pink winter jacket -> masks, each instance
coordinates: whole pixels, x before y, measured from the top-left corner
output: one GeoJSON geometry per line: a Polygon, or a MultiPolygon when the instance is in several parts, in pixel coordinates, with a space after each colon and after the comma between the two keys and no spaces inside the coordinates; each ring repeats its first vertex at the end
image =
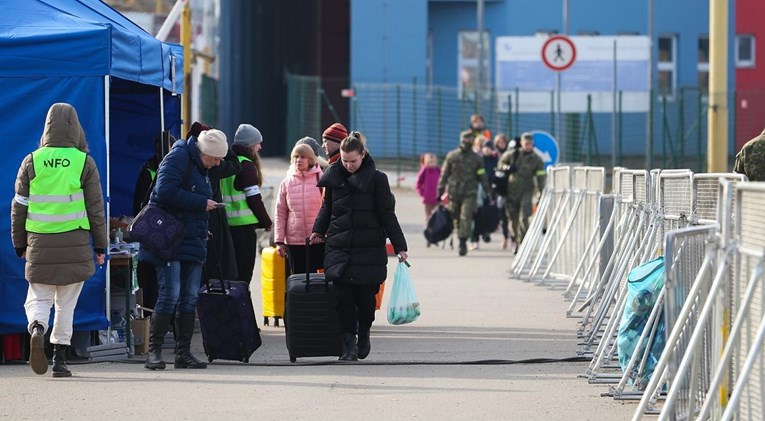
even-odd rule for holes
{"type": "Polygon", "coordinates": [[[322,171],[317,165],[305,172],[300,172],[291,167],[286,178],[280,183],[275,212],[275,242],[293,245],[305,245],[305,238],[310,236],[315,219],[322,205],[322,194],[316,183],[322,177],[322,171]]]}

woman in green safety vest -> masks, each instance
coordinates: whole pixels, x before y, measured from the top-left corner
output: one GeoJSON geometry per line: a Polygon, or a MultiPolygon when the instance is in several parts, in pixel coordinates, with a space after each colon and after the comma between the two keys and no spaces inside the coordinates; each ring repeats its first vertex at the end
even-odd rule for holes
{"type": "Polygon", "coordinates": [[[15,195],[11,208],[11,232],[13,245],[19,258],[26,259],[25,276],[30,285],[25,305],[30,341],[30,364],[35,374],[47,373],[48,364],[44,349],[44,334],[48,331],[51,307],[55,304],[56,311],[50,341],[54,346],[52,377],[67,377],[72,376],[66,365],[66,352],[71,343],[74,310],[85,281],[95,274],[94,259],[99,266],[103,265],[108,244],[104,207],[99,173],[93,158],[87,155],[88,147],[75,108],[69,104],[57,103],[51,106],[48,112],[39,148],[25,157],[20,167],[15,185],[15,195]]]}
{"type": "Polygon", "coordinates": [[[249,284],[253,273],[257,252],[257,236],[255,230],[261,228],[271,231],[272,221],[264,205],[260,189],[263,181],[260,159],[258,153],[262,147],[262,136],[258,129],[249,124],[241,124],[236,131],[232,149],[236,153],[241,164],[241,171],[235,176],[222,179],[220,184],[222,197],[227,206],[225,208],[234,246],[238,275],[237,281],[249,284]]]}
{"type": "MultiPolygon", "coordinates": [[[[159,164],[163,158],[169,151],[176,140],[174,136],[168,132],[161,132],[154,138],[154,155],[145,162],[139,171],[134,192],[133,209],[133,215],[137,215],[140,211],[149,201],[150,190],[155,179],[158,170],[159,164]],[[164,137],[165,141],[161,141],[164,137]]],[[[145,262],[139,261],[137,267],[138,284],[143,293],[143,306],[149,308],[154,309],[158,295],[158,287],[155,268],[152,264],[145,262]]]]}

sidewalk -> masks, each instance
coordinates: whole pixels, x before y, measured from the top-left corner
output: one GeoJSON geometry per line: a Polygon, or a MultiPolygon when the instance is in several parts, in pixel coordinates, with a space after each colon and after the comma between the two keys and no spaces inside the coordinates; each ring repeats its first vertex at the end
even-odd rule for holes
{"type": "MultiPolygon", "coordinates": [[[[264,345],[251,357],[250,364],[216,361],[206,370],[168,370],[153,372],[144,369],[140,356],[132,363],[104,363],[72,365],[73,379],[59,379],[34,375],[27,365],[0,366],[0,383],[7,392],[0,395],[0,415],[11,419],[51,417],[66,419],[142,418],[205,419],[213,418],[281,420],[288,419],[334,420],[338,419],[547,420],[622,420],[631,418],[636,404],[599,396],[608,390],[606,385],[591,385],[577,375],[584,373],[587,362],[508,363],[514,361],[576,357],[576,320],[564,317],[567,305],[560,292],[506,278],[513,254],[499,249],[499,235],[464,257],[458,257],[456,250],[426,247],[422,232],[424,216],[418,196],[410,188],[395,189],[398,216],[409,242],[411,269],[423,315],[413,325],[389,326],[384,312],[392,285],[387,283],[385,299],[372,331],[372,352],[367,359],[358,363],[337,363],[334,358],[307,358],[290,365],[284,341],[284,328],[261,326],[264,345]],[[510,360],[501,365],[467,364],[482,360],[510,360]]],[[[269,184],[280,179],[287,167],[267,159],[264,168],[269,184]]],[[[253,296],[258,322],[262,322],[258,271],[253,279],[253,296]]],[[[200,335],[195,336],[195,351],[202,356],[200,335]]],[[[389,283],[393,275],[396,263],[392,257],[389,262],[389,283]]],[[[405,177],[401,186],[410,185],[405,177]]]]}

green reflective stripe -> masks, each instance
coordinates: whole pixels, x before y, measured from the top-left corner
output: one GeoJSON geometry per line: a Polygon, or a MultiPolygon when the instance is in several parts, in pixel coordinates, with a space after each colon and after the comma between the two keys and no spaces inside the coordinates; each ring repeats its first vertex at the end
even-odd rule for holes
{"type": "Polygon", "coordinates": [[[546,175],[546,171],[544,170],[539,170],[535,173],[537,176],[546,175]]]}
{"type": "Polygon", "coordinates": [[[147,168],[148,172],[149,171],[152,182],[156,177],[157,171],[151,168],[147,168]]]}
{"type": "Polygon", "coordinates": [[[36,176],[30,180],[30,187],[27,217],[25,226],[28,232],[43,233],[61,233],[79,229],[90,229],[85,200],[80,178],[87,158],[87,154],[75,148],[42,147],[32,153],[32,163],[36,176]]]}
{"type": "Polygon", "coordinates": [[[238,218],[246,216],[254,216],[251,211],[252,210],[246,209],[245,210],[231,211],[227,211],[227,215],[229,219],[234,218],[238,218]]]}
{"type": "MultiPolygon", "coordinates": [[[[229,226],[237,226],[257,224],[258,220],[248,206],[245,193],[241,190],[237,190],[234,186],[235,176],[224,178],[220,182],[222,201],[227,204],[225,209],[229,226]]],[[[239,162],[247,161],[252,162],[249,158],[242,156],[238,156],[239,162]]]]}
{"type": "Polygon", "coordinates": [[[77,212],[69,214],[45,214],[27,213],[27,219],[32,221],[55,222],[60,222],[73,221],[82,218],[87,218],[87,212],[77,212]]]}
{"type": "Polygon", "coordinates": [[[74,202],[80,200],[84,200],[84,193],[82,192],[66,195],[30,195],[28,200],[35,202],[42,203],[65,203],[74,202]]]}
{"type": "Polygon", "coordinates": [[[246,196],[242,191],[241,193],[232,195],[222,195],[223,202],[232,203],[237,201],[246,200],[246,196]]]}
{"type": "Polygon", "coordinates": [[[481,168],[477,170],[476,173],[479,175],[485,174],[485,168],[481,168]]]}

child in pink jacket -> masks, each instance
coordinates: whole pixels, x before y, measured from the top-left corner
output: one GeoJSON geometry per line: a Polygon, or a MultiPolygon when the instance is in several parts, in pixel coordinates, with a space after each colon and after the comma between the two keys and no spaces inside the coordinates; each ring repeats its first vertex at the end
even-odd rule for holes
{"type": "Polygon", "coordinates": [[[312,273],[323,267],[324,255],[324,244],[315,244],[306,249],[305,239],[310,237],[313,224],[322,204],[322,190],[316,185],[322,174],[317,158],[311,147],[306,144],[298,144],[292,150],[290,168],[286,177],[280,184],[277,199],[275,213],[275,242],[278,254],[283,257],[287,257],[292,273],[312,273]],[[306,252],[310,253],[310,268],[306,268],[306,252]]]}
{"type": "Polygon", "coordinates": [[[422,155],[421,166],[417,177],[416,188],[417,192],[422,198],[423,203],[425,207],[425,218],[426,224],[438,202],[437,191],[437,187],[440,175],[440,168],[435,154],[431,153],[426,153],[422,155]]]}

